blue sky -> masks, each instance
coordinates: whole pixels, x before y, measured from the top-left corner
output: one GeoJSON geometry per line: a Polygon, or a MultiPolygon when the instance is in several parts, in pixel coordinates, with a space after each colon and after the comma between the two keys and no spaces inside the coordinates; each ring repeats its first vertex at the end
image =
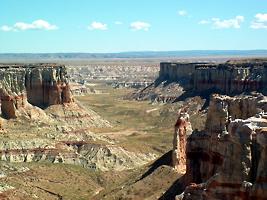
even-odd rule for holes
{"type": "Polygon", "coordinates": [[[64,52],[112,52],[156,50],[160,51],[175,50],[234,50],[267,49],[267,0],[261,0],[0,0],[0,53],[17,53],[64,52]]]}

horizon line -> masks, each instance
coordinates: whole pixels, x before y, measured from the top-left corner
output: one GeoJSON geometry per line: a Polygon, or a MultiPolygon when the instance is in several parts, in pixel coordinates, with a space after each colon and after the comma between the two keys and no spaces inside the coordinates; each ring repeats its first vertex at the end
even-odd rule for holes
{"type": "Polygon", "coordinates": [[[190,50],[142,50],[138,51],[132,50],[134,51],[126,51],[108,52],[73,52],[69,51],[63,52],[0,52],[0,54],[114,54],[133,53],[156,53],[173,52],[205,52],[203,51],[209,52],[213,52],[211,51],[218,52],[227,52],[234,51],[238,52],[251,51],[266,51],[267,53],[267,49],[206,49],[208,50],[200,49],[194,49],[190,50]]]}

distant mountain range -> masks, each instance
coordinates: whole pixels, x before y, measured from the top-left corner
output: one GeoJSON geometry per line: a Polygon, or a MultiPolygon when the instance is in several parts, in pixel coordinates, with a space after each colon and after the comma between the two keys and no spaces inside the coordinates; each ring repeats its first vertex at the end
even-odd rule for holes
{"type": "Polygon", "coordinates": [[[0,60],[5,60],[28,59],[40,60],[45,59],[53,59],[57,60],[64,59],[97,59],[130,58],[173,58],[180,57],[178,58],[185,57],[226,57],[230,56],[255,57],[267,57],[267,50],[192,50],[190,51],[148,51],[132,52],[110,53],[4,53],[0,54],[0,60]]]}

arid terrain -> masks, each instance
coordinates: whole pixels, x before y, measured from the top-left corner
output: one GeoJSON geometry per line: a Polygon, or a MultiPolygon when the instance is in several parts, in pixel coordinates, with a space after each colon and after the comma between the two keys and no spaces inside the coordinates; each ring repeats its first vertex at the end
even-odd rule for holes
{"type": "MultiPolygon", "coordinates": [[[[85,92],[69,98],[65,93],[65,85],[60,96],[65,98],[57,101],[57,96],[50,92],[50,86],[46,90],[46,96],[42,93],[34,94],[44,87],[37,84],[46,84],[35,79],[35,74],[42,73],[41,78],[46,81],[57,80],[57,77],[50,77],[50,72],[41,70],[62,70],[56,66],[52,68],[51,64],[44,65],[39,68],[35,68],[36,65],[29,66],[30,70],[26,72],[25,80],[32,79],[29,83],[35,86],[23,85],[23,79],[14,82],[10,85],[10,76],[24,76],[24,69],[19,65],[2,65],[2,93],[1,144],[2,159],[1,163],[2,179],[2,198],[11,199],[88,199],[99,198],[116,199],[127,195],[137,198],[151,197],[163,193],[172,183],[176,178],[171,175],[169,181],[161,185],[160,180],[166,174],[177,174],[171,167],[164,167],[150,179],[160,182],[150,193],[144,191],[139,194],[139,190],[146,183],[131,186],[149,170],[152,163],[172,148],[172,128],[177,115],[177,110],[182,104],[152,104],[148,101],[141,102],[125,100],[126,96],[132,93],[135,89],[124,87],[116,89],[109,84],[108,80],[90,80],[84,87],[98,92],[85,92]],[[14,102],[13,98],[17,100],[14,109],[9,102],[14,102]],[[137,190],[137,194],[131,194],[129,190],[137,190]],[[125,191],[117,189],[125,186],[125,191]],[[110,194],[113,189],[118,192],[110,194]],[[60,101],[66,101],[62,106],[60,101]]],[[[156,71],[148,69],[149,75],[154,76],[156,71]]],[[[58,77],[65,82],[63,73],[59,71],[62,75],[58,77]]],[[[198,107],[197,100],[194,107],[198,107]]],[[[54,91],[60,92],[61,88],[54,91]]],[[[168,163],[171,161],[162,161],[168,163]]]]}
{"type": "Polygon", "coordinates": [[[168,1],[156,0],[0,0],[0,200],[267,200],[267,0],[215,0],[188,1],[174,0],[168,1]]]}
{"type": "Polygon", "coordinates": [[[96,63],[84,65],[42,64],[4,64],[0,65],[1,122],[0,194],[2,199],[115,199],[176,199],[190,200],[201,199],[244,199],[244,195],[251,199],[263,200],[266,196],[264,188],[265,150],[265,134],[266,91],[264,85],[266,78],[266,61],[261,59],[248,59],[225,62],[163,62],[159,64],[137,63],[96,63]],[[138,87],[118,83],[125,83],[130,80],[134,83],[152,82],[138,87]],[[230,169],[235,171],[234,177],[230,174],[230,169]]]}

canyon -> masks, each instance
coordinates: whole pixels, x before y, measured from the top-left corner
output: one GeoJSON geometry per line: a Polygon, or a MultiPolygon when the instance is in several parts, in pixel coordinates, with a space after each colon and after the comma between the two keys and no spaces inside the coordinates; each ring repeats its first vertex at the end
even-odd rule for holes
{"type": "Polygon", "coordinates": [[[180,105],[172,116],[177,116],[177,122],[173,121],[174,129],[172,151],[165,154],[150,165],[148,170],[139,178],[124,183],[123,188],[116,188],[102,196],[98,199],[114,199],[118,198],[127,199],[142,199],[181,200],[219,200],[223,199],[230,200],[236,199],[241,200],[262,200],[267,199],[266,190],[266,150],[266,141],[265,136],[267,123],[267,99],[265,95],[266,69],[266,60],[256,59],[248,60],[233,60],[222,63],[161,63],[161,68],[158,77],[153,84],[140,90],[135,90],[124,99],[147,100],[154,105],[164,106],[169,105],[180,105]],[[167,189],[165,184],[165,192],[159,193],[156,186],[163,184],[173,176],[177,177],[167,189]],[[145,187],[145,185],[155,188],[154,194],[150,194],[151,190],[145,187]],[[196,126],[197,123],[203,123],[205,126],[196,126]],[[197,98],[207,101],[203,104],[197,98]],[[199,107],[194,107],[195,102],[199,107]],[[143,194],[138,194],[138,190],[143,194]],[[159,175],[161,180],[158,180],[159,175]]]}
{"type": "Polygon", "coordinates": [[[82,197],[86,199],[168,199],[187,200],[204,199],[208,200],[217,199],[263,200],[267,198],[266,189],[266,138],[267,122],[266,73],[267,61],[262,59],[246,59],[221,62],[162,62],[159,68],[150,64],[143,74],[140,64],[130,67],[124,63],[120,65],[101,65],[78,67],[59,64],[0,64],[0,85],[1,107],[0,130],[0,173],[5,184],[0,184],[0,197],[15,199],[33,199],[37,196],[41,199],[78,199],[82,197]],[[129,79],[135,84],[142,80],[142,89],[135,89],[119,83],[129,83],[129,79]],[[63,183],[69,186],[69,192],[60,187],[63,183]],[[64,171],[64,181],[56,175],[64,171]],[[74,180],[69,179],[69,174],[77,179],[75,187],[74,180]],[[152,81],[156,73],[159,69],[159,77],[152,81]],[[22,184],[21,179],[25,180],[27,186],[22,184]],[[87,186],[79,185],[78,180],[87,186]],[[144,85],[149,79],[150,85],[144,85]],[[51,169],[57,172],[52,174],[51,169]],[[46,173],[49,177],[46,181],[46,173]]]}
{"type": "MultiPolygon", "coordinates": [[[[68,169],[65,165],[72,165],[83,168],[96,173],[113,171],[111,173],[133,169],[142,166],[155,159],[157,155],[151,152],[132,151],[122,146],[115,140],[104,134],[94,132],[94,130],[103,129],[111,129],[113,125],[98,114],[73,98],[67,70],[64,65],[53,64],[49,64],[4,64],[0,65],[0,76],[1,116],[0,120],[1,124],[0,135],[0,166],[11,165],[31,165],[28,163],[38,163],[38,166],[45,166],[49,163],[56,164],[65,164],[61,167],[68,169]]],[[[16,186],[10,186],[18,183],[12,183],[11,179],[11,185],[6,182],[1,193],[11,199],[17,198],[28,199],[33,199],[30,195],[21,196],[25,190],[15,198],[10,191],[16,191],[21,190],[16,186]]],[[[42,199],[53,199],[52,195],[49,197],[39,197],[42,199]]],[[[102,190],[100,186],[97,186],[94,191],[102,190]]],[[[22,171],[20,176],[25,176],[22,171]]],[[[75,174],[80,177],[82,174],[75,174]]],[[[12,178],[8,176],[4,179],[12,178]]]]}
{"type": "Polygon", "coordinates": [[[152,159],[156,155],[150,154],[136,154],[128,151],[116,145],[114,141],[106,136],[100,134],[96,134],[90,131],[93,127],[111,127],[110,123],[106,120],[102,119],[97,113],[82,106],[79,102],[75,102],[72,96],[65,66],[53,64],[31,64],[29,65],[2,65],[0,69],[1,80],[0,84],[1,98],[1,113],[3,117],[1,125],[6,135],[10,135],[11,138],[15,136],[14,129],[16,129],[24,123],[34,123],[38,131],[34,136],[28,137],[27,131],[30,133],[36,131],[30,129],[23,132],[24,128],[21,128],[15,132],[21,131],[17,139],[5,139],[1,140],[0,148],[1,152],[1,160],[6,160],[12,162],[26,162],[46,160],[53,162],[62,162],[74,164],[84,165],[105,170],[116,168],[117,170],[130,168],[134,167],[138,162],[141,165],[152,159]],[[44,128],[40,127],[41,123],[44,128]]]}

